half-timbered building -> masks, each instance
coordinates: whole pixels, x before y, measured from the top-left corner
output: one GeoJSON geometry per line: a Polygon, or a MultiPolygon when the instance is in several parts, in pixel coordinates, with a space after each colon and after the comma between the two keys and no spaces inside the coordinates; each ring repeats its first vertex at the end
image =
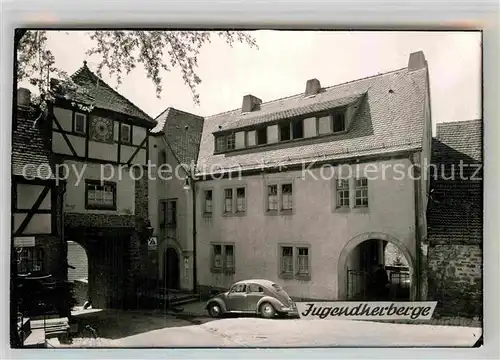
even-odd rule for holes
{"type": "Polygon", "coordinates": [[[149,223],[148,184],[148,174],[146,168],[154,141],[148,132],[155,124],[154,120],[94,74],[85,63],[70,77],[75,86],[71,88],[56,80],[51,80],[51,92],[54,99],[49,109],[51,151],[62,158],[64,177],[67,185],[64,197],[63,215],[65,240],[75,242],[85,248],[88,259],[88,296],[94,307],[102,308],[134,306],[136,287],[144,276],[145,260],[147,256],[147,241],[153,230],[149,223]]]}
{"type": "Polygon", "coordinates": [[[12,259],[11,286],[11,306],[12,324],[17,323],[21,343],[30,332],[29,318],[44,316],[67,317],[69,313],[69,299],[65,280],[67,271],[65,245],[62,239],[62,193],[64,189],[55,176],[56,160],[51,153],[48,142],[43,120],[31,105],[31,95],[29,90],[20,88],[17,95],[18,104],[13,117],[12,140],[11,216],[11,255],[12,259]]]}

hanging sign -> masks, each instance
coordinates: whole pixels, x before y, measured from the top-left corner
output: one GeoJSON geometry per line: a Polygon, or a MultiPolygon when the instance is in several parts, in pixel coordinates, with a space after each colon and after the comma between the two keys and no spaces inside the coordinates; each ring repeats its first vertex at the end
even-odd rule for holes
{"type": "Polygon", "coordinates": [[[30,247],[34,247],[35,245],[35,237],[14,237],[14,247],[17,248],[30,247]]]}

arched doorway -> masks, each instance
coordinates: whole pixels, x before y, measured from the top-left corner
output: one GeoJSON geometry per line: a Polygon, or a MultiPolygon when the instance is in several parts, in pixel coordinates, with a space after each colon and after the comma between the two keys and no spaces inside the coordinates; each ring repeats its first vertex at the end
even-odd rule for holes
{"type": "Polygon", "coordinates": [[[176,250],[169,246],[164,254],[164,276],[166,287],[169,289],[180,289],[180,268],[179,257],[176,250]]]}
{"type": "Polygon", "coordinates": [[[415,289],[413,258],[403,243],[389,235],[382,233],[367,233],[356,236],[347,243],[340,254],[338,265],[338,300],[391,300],[408,301],[414,299],[415,289]],[[386,286],[382,285],[385,281],[389,282],[386,286]]]}
{"type": "Polygon", "coordinates": [[[83,306],[89,299],[89,259],[86,248],[74,241],[67,241],[67,252],[68,272],[67,276],[69,282],[73,283],[73,287],[75,296],[76,306],[83,306]]]}

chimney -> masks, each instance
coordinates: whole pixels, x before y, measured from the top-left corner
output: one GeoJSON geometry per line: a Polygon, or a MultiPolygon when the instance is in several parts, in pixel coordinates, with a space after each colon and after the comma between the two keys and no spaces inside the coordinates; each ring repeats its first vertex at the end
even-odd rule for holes
{"type": "Polygon", "coordinates": [[[424,55],[423,51],[419,51],[410,54],[408,65],[408,71],[410,72],[422,69],[426,67],[427,67],[427,62],[424,55]]]}
{"type": "Polygon", "coordinates": [[[19,88],[17,92],[17,106],[20,107],[29,107],[31,103],[31,91],[25,88],[19,88]]]}
{"type": "Polygon", "coordinates": [[[253,111],[259,108],[259,107],[262,102],[262,100],[252,95],[246,95],[243,97],[242,106],[242,112],[244,113],[253,111]]]}
{"type": "Polygon", "coordinates": [[[315,78],[307,81],[306,86],[305,94],[306,98],[308,96],[314,95],[319,93],[321,89],[321,85],[319,80],[315,78]]]}

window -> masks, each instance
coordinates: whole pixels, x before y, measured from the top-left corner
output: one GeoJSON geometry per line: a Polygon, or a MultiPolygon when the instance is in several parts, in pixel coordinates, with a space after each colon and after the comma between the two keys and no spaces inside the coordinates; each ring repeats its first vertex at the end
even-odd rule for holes
{"type": "Polygon", "coordinates": [[[293,186],[291,182],[284,182],[284,184],[280,180],[278,184],[271,184],[267,185],[267,211],[272,215],[287,214],[291,214],[293,209],[293,186]]]}
{"type": "Polygon", "coordinates": [[[257,130],[257,145],[267,144],[267,127],[264,127],[257,130]]]}
{"type": "Polygon", "coordinates": [[[248,287],[248,292],[251,293],[260,293],[264,292],[262,287],[256,284],[249,284],[248,287]]]}
{"type": "Polygon", "coordinates": [[[309,261],[308,256],[309,258],[308,252],[309,248],[297,248],[298,253],[297,258],[297,274],[302,275],[307,275],[309,272],[309,261]]]}
{"type": "Polygon", "coordinates": [[[246,211],[246,190],[245,186],[238,186],[240,187],[227,188],[223,189],[223,216],[230,216],[235,214],[240,215],[244,214],[246,211]]]}
{"type": "Polygon", "coordinates": [[[75,113],[74,118],[74,132],[77,133],[82,134],[86,134],[86,115],[79,113],[75,113]]]}
{"type": "Polygon", "coordinates": [[[205,190],[204,195],[204,213],[207,214],[212,214],[212,190],[205,190]]]}
{"type": "Polygon", "coordinates": [[[310,278],[309,266],[310,262],[309,255],[309,246],[281,246],[280,249],[281,261],[280,276],[283,278],[295,278],[301,280],[309,280],[310,278]]]}
{"type": "Polygon", "coordinates": [[[131,142],[131,126],[127,124],[123,124],[122,122],[121,126],[120,135],[120,139],[122,143],[125,143],[130,144],[131,142]]]}
{"type": "Polygon", "coordinates": [[[281,271],[282,274],[286,274],[293,275],[293,247],[282,247],[281,271]]]}
{"type": "Polygon", "coordinates": [[[213,245],[213,269],[216,270],[221,270],[222,268],[222,245],[213,245]]]}
{"type": "Polygon", "coordinates": [[[45,257],[44,250],[40,248],[34,247],[28,248],[23,248],[18,256],[17,267],[19,274],[26,274],[34,272],[44,272],[44,263],[45,257]]]}
{"type": "Polygon", "coordinates": [[[86,209],[95,209],[116,210],[116,183],[108,182],[102,182],[98,180],[86,180],[86,209]]]}
{"type": "Polygon", "coordinates": [[[245,188],[243,187],[241,188],[237,188],[236,190],[237,198],[236,211],[239,212],[244,212],[246,211],[246,207],[245,188]]]}
{"type": "Polygon", "coordinates": [[[361,179],[356,179],[355,198],[355,203],[356,207],[368,207],[368,183],[367,178],[359,178],[361,179]]]}
{"type": "Polygon", "coordinates": [[[246,285],[244,284],[237,284],[233,286],[230,291],[232,293],[245,293],[246,291],[246,285]]]}
{"type": "Polygon", "coordinates": [[[268,188],[268,210],[278,210],[278,202],[277,185],[269,185],[268,188]]]}
{"type": "Polygon", "coordinates": [[[328,116],[319,117],[318,120],[318,135],[328,134],[332,132],[332,118],[329,114],[328,116]]]}
{"type": "Polygon", "coordinates": [[[229,150],[234,150],[235,148],[235,134],[233,133],[228,135],[227,136],[227,145],[226,149],[229,150]]]}
{"type": "Polygon", "coordinates": [[[256,131],[247,131],[246,134],[246,146],[250,147],[251,146],[255,146],[256,144],[256,131]]]}
{"type": "Polygon", "coordinates": [[[177,232],[176,234],[177,226],[176,222],[177,218],[177,211],[176,200],[167,200],[165,203],[165,226],[167,231],[166,232],[167,238],[176,238],[177,232]]]}
{"type": "Polygon", "coordinates": [[[235,269],[234,244],[212,244],[212,262],[211,273],[218,273],[222,272],[229,273],[234,273],[235,269]]]}
{"type": "Polygon", "coordinates": [[[283,291],[283,289],[277,284],[272,284],[272,287],[278,292],[283,291]]]}
{"type": "Polygon", "coordinates": [[[281,200],[282,204],[282,210],[292,210],[292,184],[282,184],[282,196],[281,200]]]}
{"type": "Polygon", "coordinates": [[[232,272],[234,269],[234,246],[232,245],[225,245],[224,257],[225,261],[225,267],[226,271],[232,272]]]}
{"type": "Polygon", "coordinates": [[[216,146],[215,148],[217,152],[220,152],[225,151],[226,141],[226,140],[224,136],[220,136],[216,138],[216,146]]]}
{"type": "Polygon", "coordinates": [[[345,116],[344,112],[338,112],[333,115],[333,130],[334,132],[338,132],[345,131],[345,116]]]}
{"type": "Polygon", "coordinates": [[[337,203],[338,204],[336,204],[338,208],[345,207],[349,207],[349,180],[347,179],[337,179],[336,185],[337,203]]]}
{"type": "Polygon", "coordinates": [[[224,194],[224,212],[228,213],[232,213],[233,211],[233,190],[231,189],[225,189],[224,194]]]}
{"type": "Polygon", "coordinates": [[[302,120],[297,120],[292,123],[293,129],[293,139],[302,138],[304,137],[304,131],[303,120],[301,119],[302,120]]]}
{"type": "Polygon", "coordinates": [[[289,122],[285,122],[287,123],[280,124],[279,128],[280,136],[280,141],[287,141],[291,139],[290,127],[290,123],[289,122]]]}

